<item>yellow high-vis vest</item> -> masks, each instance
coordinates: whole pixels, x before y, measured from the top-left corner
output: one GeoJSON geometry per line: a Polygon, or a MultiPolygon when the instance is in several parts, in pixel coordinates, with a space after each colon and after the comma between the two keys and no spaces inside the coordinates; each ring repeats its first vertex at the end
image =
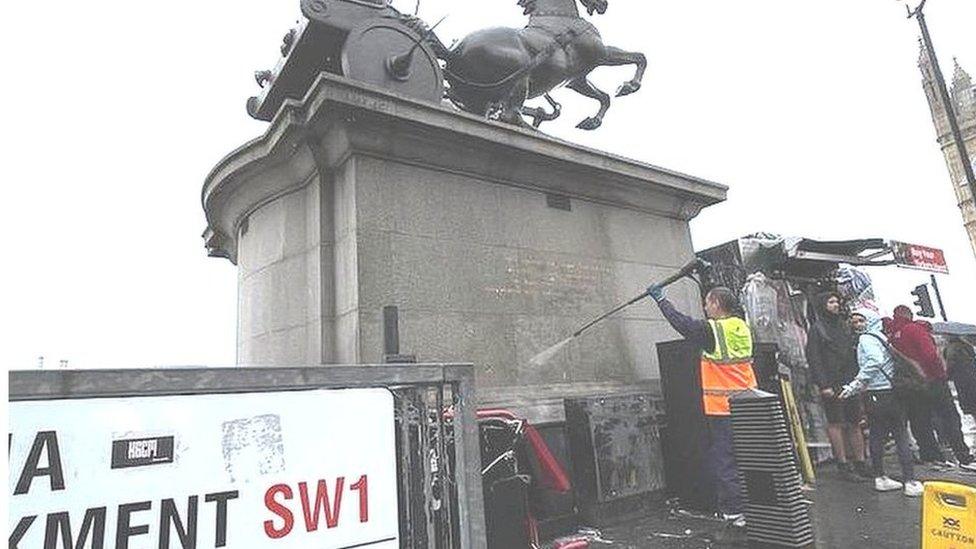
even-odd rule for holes
{"type": "Polygon", "coordinates": [[[750,329],[745,320],[735,317],[718,320],[709,320],[715,339],[714,352],[703,352],[701,362],[701,376],[704,411],[707,416],[730,416],[729,396],[737,392],[757,388],[757,382],[753,368],[753,343],[750,329]]]}

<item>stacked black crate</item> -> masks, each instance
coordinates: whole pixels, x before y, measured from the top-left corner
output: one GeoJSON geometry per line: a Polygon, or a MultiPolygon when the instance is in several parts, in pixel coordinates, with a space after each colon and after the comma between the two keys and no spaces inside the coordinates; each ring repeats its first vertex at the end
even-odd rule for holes
{"type": "Polygon", "coordinates": [[[794,451],[784,411],[778,397],[771,393],[755,390],[736,394],[730,400],[735,455],[745,503],[746,528],[749,540],[755,547],[813,547],[813,532],[807,504],[801,490],[799,473],[794,456],[794,451]]]}

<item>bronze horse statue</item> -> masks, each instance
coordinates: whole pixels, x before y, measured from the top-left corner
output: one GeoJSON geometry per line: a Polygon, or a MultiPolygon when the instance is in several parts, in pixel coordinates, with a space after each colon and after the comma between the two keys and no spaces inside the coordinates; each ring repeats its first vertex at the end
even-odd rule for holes
{"type": "MultiPolygon", "coordinates": [[[[610,105],[610,96],[595,86],[586,76],[598,66],[637,65],[634,78],[619,87],[616,95],[620,97],[639,91],[647,63],[645,55],[605,45],[596,27],[581,17],[576,0],[517,0],[530,20],[524,29],[490,28],[474,32],[449,49],[427,28],[422,29],[425,39],[445,63],[445,77],[450,86],[447,97],[462,110],[523,126],[528,125],[522,115],[532,118],[534,127],[560,116],[560,107],[549,95],[550,91],[563,85],[600,103],[599,112],[577,124],[578,129],[593,130],[600,126],[610,105]],[[525,106],[526,100],[544,96],[550,104],[553,111],[525,106]]],[[[587,10],[588,14],[605,13],[609,0],[578,0],[587,10]]]]}

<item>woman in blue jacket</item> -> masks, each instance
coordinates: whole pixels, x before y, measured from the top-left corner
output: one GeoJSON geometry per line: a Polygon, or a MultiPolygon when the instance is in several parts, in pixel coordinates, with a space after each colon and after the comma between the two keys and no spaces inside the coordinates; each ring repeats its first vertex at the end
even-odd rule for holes
{"type": "Polygon", "coordinates": [[[844,386],[840,398],[847,398],[866,391],[865,399],[870,432],[869,443],[876,490],[883,492],[901,489],[906,496],[917,497],[922,494],[923,486],[914,477],[913,458],[909,442],[905,412],[893,393],[892,381],[895,370],[895,365],[888,342],[882,331],[881,318],[871,310],[861,309],[851,315],[850,319],[853,330],[858,334],[857,355],[859,370],[854,380],[844,386]],[[884,473],[884,457],[885,443],[890,435],[894,438],[903,476],[903,482],[894,481],[884,473]]]}

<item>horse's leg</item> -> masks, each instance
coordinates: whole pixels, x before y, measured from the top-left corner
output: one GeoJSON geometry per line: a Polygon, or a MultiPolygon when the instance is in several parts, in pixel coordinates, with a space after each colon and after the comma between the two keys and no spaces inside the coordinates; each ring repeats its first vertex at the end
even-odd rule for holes
{"type": "Polygon", "coordinates": [[[535,129],[523,117],[521,107],[506,106],[503,110],[499,118],[499,120],[515,126],[530,129],[535,129]]]}
{"type": "MultiPolygon", "coordinates": [[[[494,118],[502,122],[525,128],[533,128],[523,117],[523,113],[527,110],[523,105],[527,99],[528,89],[528,80],[515,84],[515,87],[503,98],[490,104],[486,115],[489,119],[494,118]]],[[[530,112],[528,116],[533,116],[530,112]]]]}
{"type": "Polygon", "coordinates": [[[621,85],[616,94],[617,97],[628,95],[639,90],[647,67],[647,61],[644,54],[637,52],[631,52],[608,46],[607,49],[607,56],[602,64],[608,66],[617,66],[630,64],[634,64],[637,68],[633,79],[621,85]]]}
{"type": "Polygon", "coordinates": [[[545,98],[552,108],[552,112],[548,112],[542,107],[522,107],[521,112],[524,115],[533,119],[532,126],[537,129],[542,123],[557,119],[561,113],[561,105],[552,98],[549,94],[544,94],[545,98]]]}
{"type": "Polygon", "coordinates": [[[610,105],[610,96],[601,90],[595,87],[586,77],[581,77],[571,81],[567,85],[568,88],[582,95],[599,101],[601,106],[597,114],[582,121],[577,125],[577,128],[588,130],[593,130],[601,126],[604,117],[610,105]]]}
{"type": "Polygon", "coordinates": [[[550,120],[550,114],[541,107],[523,107],[520,114],[533,120],[531,124],[533,128],[539,128],[543,122],[550,120]]]}

